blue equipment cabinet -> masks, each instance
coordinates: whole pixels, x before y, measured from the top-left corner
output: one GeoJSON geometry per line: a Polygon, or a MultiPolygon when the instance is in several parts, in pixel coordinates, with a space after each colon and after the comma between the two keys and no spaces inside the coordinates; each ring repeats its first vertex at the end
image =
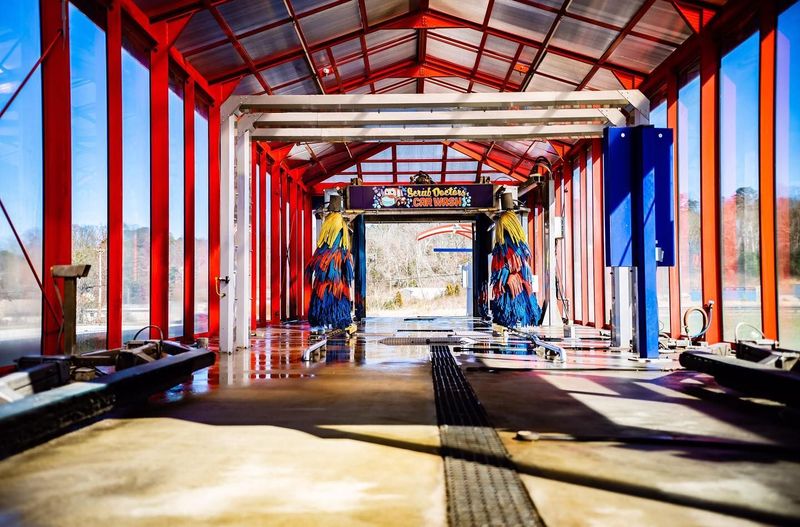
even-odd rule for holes
{"type": "Polygon", "coordinates": [[[672,130],[648,126],[605,128],[603,141],[604,157],[604,188],[606,265],[617,267],[632,267],[636,269],[636,324],[634,328],[634,344],[641,358],[658,358],[658,309],[656,275],[657,266],[675,266],[674,197],[672,152],[673,138],[672,130]]]}

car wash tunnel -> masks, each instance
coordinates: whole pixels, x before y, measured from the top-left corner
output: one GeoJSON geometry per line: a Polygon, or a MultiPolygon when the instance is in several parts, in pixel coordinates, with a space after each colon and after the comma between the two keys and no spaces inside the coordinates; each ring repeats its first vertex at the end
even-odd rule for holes
{"type": "Polygon", "coordinates": [[[353,526],[800,525],[800,37],[800,2],[719,0],[3,0],[0,27],[0,526],[353,526]]]}

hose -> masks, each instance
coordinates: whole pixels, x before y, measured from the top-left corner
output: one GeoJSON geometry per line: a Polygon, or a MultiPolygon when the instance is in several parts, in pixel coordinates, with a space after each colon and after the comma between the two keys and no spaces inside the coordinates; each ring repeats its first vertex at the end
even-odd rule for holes
{"type": "Polygon", "coordinates": [[[693,341],[699,339],[705,335],[709,329],[711,324],[713,311],[714,301],[710,300],[703,308],[693,307],[686,310],[683,316],[683,324],[684,334],[681,336],[688,338],[693,341]],[[702,317],[702,327],[701,331],[694,335],[689,334],[689,325],[688,318],[690,314],[695,312],[699,312],[702,317]]]}
{"type": "Polygon", "coordinates": [[[735,326],[734,334],[735,342],[740,342],[741,340],[739,337],[739,330],[744,327],[750,328],[759,334],[762,339],[766,338],[764,334],[760,329],[749,323],[745,322],[740,322],[735,326]]]}
{"type": "Polygon", "coordinates": [[[164,339],[163,332],[162,330],[159,326],[155,325],[147,325],[138,330],[136,334],[134,336],[132,340],[136,340],[143,330],[150,329],[150,328],[159,330],[158,331],[160,336],[160,340],[163,341],[164,339]]]}

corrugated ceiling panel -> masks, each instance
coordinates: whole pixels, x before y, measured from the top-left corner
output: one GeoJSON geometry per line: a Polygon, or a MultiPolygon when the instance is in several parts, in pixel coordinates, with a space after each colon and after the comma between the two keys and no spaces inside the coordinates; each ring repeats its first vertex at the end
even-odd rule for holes
{"type": "Polygon", "coordinates": [[[455,151],[451,149],[448,152],[447,171],[477,171],[477,161],[450,161],[451,154],[455,151]]]}
{"type": "Polygon", "coordinates": [[[362,86],[349,90],[347,90],[347,93],[356,94],[367,94],[372,92],[371,87],[369,84],[362,86]]]}
{"type": "Polygon", "coordinates": [[[424,93],[463,93],[465,90],[450,86],[438,83],[435,79],[426,79],[424,83],[424,93]]]}
{"type": "Polygon", "coordinates": [[[416,80],[412,80],[411,82],[383,90],[379,93],[396,93],[405,94],[416,93],[416,80]]]}
{"type": "Polygon", "coordinates": [[[573,19],[568,17],[564,17],[554,35],[552,42],[553,46],[572,51],[595,58],[599,58],[615,38],[618,32],[573,19]]]}
{"type": "Polygon", "coordinates": [[[292,6],[296,14],[301,14],[305,12],[331,4],[335,2],[335,0],[290,0],[292,6]]]}
{"type": "Polygon", "coordinates": [[[671,4],[664,0],[658,0],[648,11],[637,24],[634,28],[634,31],[651,36],[661,38],[680,45],[692,34],[691,30],[671,4]]]}
{"type": "Polygon", "coordinates": [[[360,38],[357,37],[346,41],[331,48],[334,57],[337,62],[357,54],[362,54],[362,50],[360,38]]]}
{"type": "Polygon", "coordinates": [[[205,9],[194,14],[181,33],[175,44],[181,52],[185,52],[195,48],[215,42],[225,40],[226,36],[210,12],[205,9]]]}
{"type": "Polygon", "coordinates": [[[641,6],[645,0],[573,0],[568,7],[568,12],[622,27],[626,24],[641,6]]]}
{"type": "Polygon", "coordinates": [[[675,48],[631,35],[627,35],[609,58],[609,62],[634,68],[641,71],[650,72],[660,64],[673,52],[675,48]]]}
{"type": "Polygon", "coordinates": [[[190,62],[197,70],[207,78],[214,77],[223,72],[244,64],[243,60],[239,54],[231,44],[224,44],[224,45],[213,48],[191,56],[190,62]]]}
{"type": "Polygon", "coordinates": [[[398,172],[411,172],[415,173],[421,170],[432,175],[435,173],[441,172],[441,162],[398,162],[397,167],[398,172]]]}
{"type": "Polygon", "coordinates": [[[459,77],[442,77],[436,79],[463,89],[464,90],[468,89],[469,84],[469,80],[459,77]]]}
{"type": "Polygon", "coordinates": [[[576,87],[573,85],[555,80],[541,75],[534,75],[526,91],[530,92],[533,91],[574,91],[576,87]]]}
{"type": "Polygon", "coordinates": [[[391,41],[395,41],[411,35],[415,34],[415,30],[379,30],[365,35],[367,49],[369,50],[391,41]]]}
{"type": "Polygon", "coordinates": [[[361,162],[362,172],[366,173],[368,172],[372,173],[377,172],[393,172],[393,163],[376,162],[361,162]]]}
{"type": "Polygon", "coordinates": [[[356,0],[347,2],[299,19],[300,26],[309,45],[314,45],[349,33],[358,30],[362,27],[358,7],[356,0]]]}
{"type": "Polygon", "coordinates": [[[339,174],[326,179],[321,183],[334,183],[332,184],[341,183],[349,183],[352,176],[352,174],[339,174]]]}
{"type": "Polygon", "coordinates": [[[242,45],[254,61],[255,60],[283,52],[300,48],[301,44],[292,23],[287,23],[263,32],[243,38],[239,39],[242,45]]]}
{"type": "Polygon", "coordinates": [[[440,35],[459,42],[473,46],[477,49],[482,41],[483,33],[469,28],[444,28],[429,31],[429,35],[440,35]]]}
{"type": "Polygon", "coordinates": [[[288,19],[289,15],[282,0],[234,0],[220,4],[217,9],[234,32],[238,34],[258,28],[282,19],[288,19]]]}
{"type": "Polygon", "coordinates": [[[483,23],[487,11],[488,0],[471,0],[467,1],[461,0],[430,0],[430,8],[477,23],[483,23]]]}
{"type": "Polygon", "coordinates": [[[587,84],[587,88],[597,90],[620,90],[625,88],[623,86],[613,73],[609,70],[601,67],[593,76],[587,84]]]}
{"type": "Polygon", "coordinates": [[[428,38],[426,45],[426,52],[428,55],[444,61],[459,65],[470,69],[474,66],[477,56],[477,51],[471,51],[454,46],[434,38],[428,38]]]}
{"type": "Polygon", "coordinates": [[[304,58],[299,58],[262,71],[262,74],[269,85],[273,87],[288,83],[311,74],[304,58]]]}
{"type": "Polygon", "coordinates": [[[365,68],[364,61],[360,58],[346,63],[338,64],[338,68],[339,74],[343,81],[364,76],[365,74],[365,68]]]}
{"type": "Polygon", "coordinates": [[[310,155],[304,144],[295,144],[290,151],[288,158],[295,160],[310,160],[310,155]]]}
{"type": "Polygon", "coordinates": [[[393,183],[393,175],[370,175],[363,178],[365,183],[393,183]]]}
{"type": "Polygon", "coordinates": [[[503,60],[497,59],[485,54],[481,58],[478,70],[483,73],[496,78],[500,81],[504,80],[511,67],[510,63],[503,60]]]}
{"type": "Polygon", "coordinates": [[[502,30],[521,36],[541,41],[547,33],[555,18],[555,13],[545,11],[511,0],[495,0],[489,25],[494,28],[502,30]]]}
{"type": "Polygon", "coordinates": [[[370,69],[374,71],[403,61],[415,57],[417,52],[417,43],[415,38],[414,40],[402,43],[397,45],[369,55],[370,69]]]}
{"type": "Polygon", "coordinates": [[[367,14],[368,22],[370,26],[409,12],[418,8],[418,0],[365,0],[365,6],[367,14]]]}
{"type": "Polygon", "coordinates": [[[376,91],[396,84],[407,79],[397,78],[384,78],[374,82],[375,87],[376,91]]]}
{"type": "Polygon", "coordinates": [[[448,155],[447,153],[448,160],[461,159],[472,159],[466,155],[455,149],[451,147],[448,150],[448,155]]]}
{"type": "Polygon", "coordinates": [[[442,155],[442,145],[424,144],[409,145],[407,144],[401,144],[396,146],[397,152],[397,158],[406,160],[411,159],[439,159],[442,155]]]}
{"type": "Polygon", "coordinates": [[[566,80],[575,82],[576,84],[581,82],[592,67],[590,64],[570,59],[554,53],[546,53],[537,71],[566,80]]]}
{"type": "Polygon", "coordinates": [[[475,93],[488,93],[500,91],[497,88],[485,85],[481,83],[476,82],[473,83],[472,92],[475,93]]]}
{"type": "Polygon", "coordinates": [[[291,84],[282,88],[275,90],[274,94],[293,95],[306,95],[319,94],[319,90],[314,80],[312,79],[306,79],[297,83],[291,84]]]}
{"type": "Polygon", "coordinates": [[[508,58],[509,60],[514,58],[519,47],[518,43],[492,35],[488,35],[485,45],[485,50],[490,51],[508,58]]]}
{"type": "Polygon", "coordinates": [[[263,88],[253,75],[247,75],[241,79],[239,83],[232,94],[236,95],[249,95],[259,93],[264,91],[263,88]]]}

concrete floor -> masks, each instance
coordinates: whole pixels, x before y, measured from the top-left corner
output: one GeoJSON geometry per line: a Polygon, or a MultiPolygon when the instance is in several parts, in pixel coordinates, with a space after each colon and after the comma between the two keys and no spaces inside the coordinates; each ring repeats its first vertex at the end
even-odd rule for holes
{"type": "MultiPolygon", "coordinates": [[[[299,359],[309,337],[303,326],[282,326],[260,331],[250,350],[220,358],[216,365],[140,407],[130,409],[0,462],[0,525],[52,526],[133,525],[443,525],[447,522],[443,470],[427,346],[388,346],[377,342],[385,336],[442,336],[427,329],[451,327],[488,348],[505,346],[463,319],[417,320],[369,319],[362,333],[350,343],[330,342],[325,357],[307,364],[299,359]]],[[[674,362],[643,366],[611,352],[576,350],[564,367],[554,368],[550,363],[503,355],[490,359],[461,356],[463,370],[488,412],[547,525],[739,525],[800,523],[800,418],[796,412],[766,401],[740,399],[716,386],[710,377],[679,370],[674,362]],[[522,428],[541,434],[537,442],[518,442],[512,436],[522,428]]]]}

